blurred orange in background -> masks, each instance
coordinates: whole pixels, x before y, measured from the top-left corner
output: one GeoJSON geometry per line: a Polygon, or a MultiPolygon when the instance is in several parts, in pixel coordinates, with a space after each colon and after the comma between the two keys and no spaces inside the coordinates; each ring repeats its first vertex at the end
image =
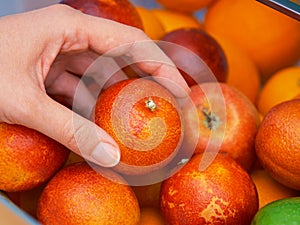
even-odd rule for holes
{"type": "Polygon", "coordinates": [[[165,9],[157,8],[156,8],[149,10],[151,11],[155,14],[162,24],[164,28],[166,33],[167,33],[176,29],[181,28],[201,28],[202,26],[201,22],[193,15],[191,14],[187,14],[174,11],[165,9]]]}
{"type": "Polygon", "coordinates": [[[258,93],[260,89],[260,75],[257,67],[255,64],[245,52],[236,45],[229,40],[215,36],[216,39],[223,49],[227,60],[228,66],[228,74],[226,83],[236,88],[245,94],[249,98],[252,103],[255,103],[258,93]]]}
{"type": "Polygon", "coordinates": [[[213,0],[172,0],[157,0],[158,3],[162,5],[162,6],[175,11],[186,12],[194,12],[208,6],[210,4],[216,0],[213,0]]]}
{"type": "Polygon", "coordinates": [[[300,22],[261,3],[251,0],[218,0],[208,8],[207,12],[204,19],[204,28],[210,33],[231,40],[246,52],[259,68],[263,80],[267,80],[276,71],[285,67],[294,65],[300,59],[300,22]]]}
{"type": "Polygon", "coordinates": [[[265,115],[273,106],[284,101],[289,100],[295,97],[300,94],[300,66],[291,67],[285,68],[272,75],[270,79],[265,83],[260,92],[257,101],[257,107],[261,114],[265,115]]]}
{"type": "Polygon", "coordinates": [[[145,32],[151,39],[156,40],[160,39],[165,33],[164,27],[163,26],[159,19],[155,16],[153,12],[146,8],[141,6],[136,6],[136,10],[137,10],[141,18],[145,32]]]}

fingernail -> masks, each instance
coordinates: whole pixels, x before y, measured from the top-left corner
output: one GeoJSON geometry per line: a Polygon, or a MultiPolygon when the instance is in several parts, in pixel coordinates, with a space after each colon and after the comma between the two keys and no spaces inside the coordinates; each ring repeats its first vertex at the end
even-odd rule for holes
{"type": "Polygon", "coordinates": [[[91,156],[94,161],[96,161],[96,163],[104,167],[112,167],[118,164],[120,160],[120,150],[115,147],[109,144],[105,143],[100,143],[92,153],[91,156]]]}

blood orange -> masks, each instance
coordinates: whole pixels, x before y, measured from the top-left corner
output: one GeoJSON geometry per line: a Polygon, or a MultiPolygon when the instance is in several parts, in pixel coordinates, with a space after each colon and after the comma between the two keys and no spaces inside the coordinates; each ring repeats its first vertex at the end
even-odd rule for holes
{"type": "Polygon", "coordinates": [[[258,209],[258,199],[255,186],[249,174],[235,161],[227,155],[219,153],[209,167],[203,171],[199,170],[203,154],[197,154],[192,157],[180,171],[163,182],[161,188],[161,208],[167,224],[177,225],[188,224],[209,224],[246,225],[251,223],[251,221],[258,209]]]}
{"type": "Polygon", "coordinates": [[[107,131],[107,133],[113,137],[119,145],[121,152],[121,158],[120,162],[114,169],[125,174],[145,174],[161,168],[168,164],[174,157],[178,151],[181,143],[183,131],[182,130],[181,114],[176,100],[170,92],[156,82],[146,79],[129,79],[117,83],[100,93],[95,106],[95,123],[107,131]]]}
{"type": "Polygon", "coordinates": [[[52,139],[37,131],[24,126],[4,123],[0,123],[0,190],[9,191],[9,192],[22,191],[32,189],[40,185],[46,181],[56,173],[58,169],[60,169],[66,161],[70,151],[65,147],[52,139]]]}

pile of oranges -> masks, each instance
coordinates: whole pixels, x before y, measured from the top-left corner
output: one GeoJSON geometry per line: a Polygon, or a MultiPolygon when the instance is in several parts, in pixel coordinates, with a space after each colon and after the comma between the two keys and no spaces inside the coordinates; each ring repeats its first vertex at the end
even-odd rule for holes
{"type": "MultiPolygon", "coordinates": [[[[126,205],[122,207],[116,203],[111,210],[120,210],[120,215],[129,219],[125,224],[137,223],[142,225],[185,224],[251,224],[253,218],[258,211],[269,203],[285,198],[300,196],[300,83],[300,22],[256,1],[249,0],[156,0],[157,8],[146,8],[140,5],[134,5],[141,19],[145,33],[154,41],[159,41],[166,35],[173,31],[183,29],[200,29],[216,41],[224,52],[228,68],[226,81],[222,82],[226,86],[226,90],[233,89],[231,99],[239,98],[239,105],[243,104],[250,111],[243,114],[250,114],[248,121],[253,132],[246,135],[247,131],[240,131],[240,136],[248,136],[244,143],[238,143],[238,137],[229,144],[231,150],[225,151],[223,146],[219,153],[210,152],[204,156],[205,152],[197,152],[189,159],[181,163],[182,168],[171,176],[162,181],[147,185],[137,186],[132,185],[126,201],[119,199],[121,204],[131,204],[128,212],[136,213],[133,218],[126,214],[126,205]],[[202,158],[208,157],[212,154],[212,159],[208,167],[203,170],[199,167],[202,158]],[[242,154],[238,148],[246,142],[249,143],[242,154]],[[237,91],[244,97],[235,97],[237,91]],[[243,161],[235,160],[243,155],[243,161]]],[[[32,204],[38,209],[38,199],[43,191],[39,188],[35,191],[16,193],[7,193],[10,198],[31,215],[36,216],[32,204]],[[25,197],[28,201],[28,196],[34,196],[30,206],[21,199],[25,197]]],[[[210,122],[218,122],[218,118],[213,117],[213,112],[210,108],[197,119],[209,118],[210,122]]],[[[67,165],[84,159],[71,153],[67,165]]],[[[42,201],[47,202],[47,198],[51,198],[51,189],[48,193],[44,194],[42,201]]],[[[43,208],[38,210],[41,217],[48,212],[43,208]]],[[[239,121],[230,125],[233,130],[238,128],[239,121]]],[[[127,196],[127,187],[122,187],[123,193],[127,196]]],[[[83,165],[79,165],[88,173],[92,173],[83,165]]],[[[71,172],[62,175],[73,176],[71,172]]],[[[77,169],[68,167],[70,172],[77,169]]],[[[84,224],[89,224],[84,221],[78,220],[84,224]]],[[[179,153],[185,155],[184,151],[179,153]]]]}

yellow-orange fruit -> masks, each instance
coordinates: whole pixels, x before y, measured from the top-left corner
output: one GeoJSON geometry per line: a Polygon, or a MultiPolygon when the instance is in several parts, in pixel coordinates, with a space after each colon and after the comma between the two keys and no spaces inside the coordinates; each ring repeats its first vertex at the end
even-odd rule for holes
{"type": "Polygon", "coordinates": [[[15,125],[4,123],[0,123],[0,190],[12,192],[32,189],[40,185],[49,179],[63,166],[67,159],[69,154],[69,150],[61,144],[37,131],[20,125],[15,125]]]}
{"type": "Polygon", "coordinates": [[[113,168],[125,174],[145,174],[160,169],[166,165],[174,158],[180,147],[182,138],[182,127],[180,111],[175,98],[169,91],[157,83],[148,79],[129,79],[117,83],[104,90],[98,97],[95,108],[95,123],[102,128],[115,139],[119,146],[121,151],[121,159],[119,164],[113,168]]]}
{"type": "Polygon", "coordinates": [[[260,72],[261,80],[265,81],[273,74],[277,71],[288,66],[292,66],[299,60],[300,54],[300,22],[257,1],[249,0],[218,0],[209,7],[205,15],[204,22],[205,30],[212,34],[231,41],[244,50],[256,65],[260,72]]]}
{"type": "Polygon", "coordinates": [[[300,66],[293,66],[291,67],[287,67],[283,69],[278,71],[269,78],[263,85],[260,90],[257,100],[256,104],[259,111],[263,116],[274,106],[280,103],[294,98],[300,94],[300,66]]]}
{"type": "Polygon", "coordinates": [[[164,27],[163,26],[160,21],[154,14],[150,9],[145,8],[141,6],[137,6],[136,9],[140,16],[143,23],[144,30],[145,32],[151,39],[156,40],[160,39],[165,33],[164,27]]]}
{"type": "Polygon", "coordinates": [[[257,67],[255,64],[246,53],[246,52],[239,48],[235,43],[220,37],[215,36],[216,39],[221,46],[225,53],[226,58],[228,63],[228,74],[227,78],[226,83],[236,88],[246,95],[254,104],[256,102],[257,96],[261,86],[260,75],[257,67]]]}
{"type": "Polygon", "coordinates": [[[85,162],[78,162],[65,167],[61,170],[52,178],[43,191],[40,198],[37,211],[37,217],[40,222],[45,225],[83,225],[87,224],[108,225],[135,225],[139,222],[140,210],[137,200],[132,190],[119,175],[112,171],[107,169],[99,168],[95,170],[85,162]]]}
{"type": "Polygon", "coordinates": [[[196,154],[185,164],[181,170],[163,182],[161,189],[161,209],[167,224],[177,225],[188,224],[209,224],[246,225],[250,223],[258,209],[258,199],[255,186],[249,174],[237,163],[230,157],[219,153],[206,170],[202,171],[199,170],[200,165],[203,154],[196,154]]]}
{"type": "Polygon", "coordinates": [[[163,26],[164,29],[166,33],[167,33],[180,28],[201,28],[202,26],[201,22],[194,16],[190,14],[187,14],[174,11],[166,9],[156,8],[150,10],[159,20],[163,26]]]}

